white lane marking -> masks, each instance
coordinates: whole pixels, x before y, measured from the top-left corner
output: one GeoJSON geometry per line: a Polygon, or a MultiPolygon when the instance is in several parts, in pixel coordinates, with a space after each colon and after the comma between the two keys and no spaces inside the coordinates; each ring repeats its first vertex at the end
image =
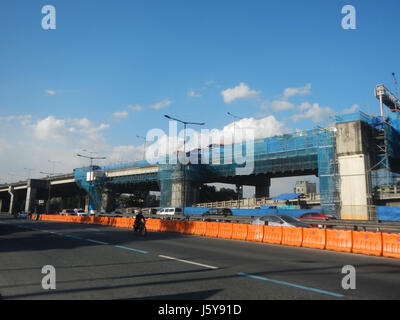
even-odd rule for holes
{"type": "Polygon", "coordinates": [[[122,249],[128,250],[141,253],[146,254],[149,252],[137,249],[127,247],[123,246],[115,245],[115,247],[122,249]]]}
{"type": "Polygon", "coordinates": [[[266,281],[278,284],[283,285],[289,286],[305,290],[333,296],[341,298],[341,297],[345,297],[341,294],[339,294],[323,290],[313,288],[295,284],[283,281],[275,280],[269,278],[257,276],[249,274],[243,273],[238,273],[239,276],[244,276],[250,278],[266,281]]]}
{"type": "Polygon", "coordinates": [[[179,261],[185,263],[201,266],[207,268],[214,269],[218,269],[218,267],[207,265],[191,261],[187,260],[180,259],[168,256],[160,255],[159,256],[159,257],[168,259],[173,260],[179,261]]]}
{"type": "Polygon", "coordinates": [[[86,239],[87,241],[92,242],[97,244],[108,245],[110,244],[108,243],[96,240],[90,239],[86,239]]]}

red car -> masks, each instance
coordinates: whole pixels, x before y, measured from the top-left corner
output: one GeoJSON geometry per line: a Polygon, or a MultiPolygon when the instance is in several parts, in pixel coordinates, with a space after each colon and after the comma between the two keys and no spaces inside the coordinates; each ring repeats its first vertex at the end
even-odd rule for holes
{"type": "MultiPolygon", "coordinates": [[[[303,214],[296,218],[299,219],[315,219],[327,221],[330,220],[336,220],[336,217],[335,217],[331,215],[325,215],[320,212],[309,212],[303,214]]],[[[323,225],[321,224],[311,224],[312,227],[323,227],[323,225]]],[[[328,225],[326,225],[326,228],[331,228],[334,226],[328,225]]]]}

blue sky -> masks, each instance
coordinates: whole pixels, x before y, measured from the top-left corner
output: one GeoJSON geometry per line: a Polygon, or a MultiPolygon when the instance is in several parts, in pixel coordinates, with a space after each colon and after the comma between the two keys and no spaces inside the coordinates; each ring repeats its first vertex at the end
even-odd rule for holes
{"type": "Polygon", "coordinates": [[[0,131],[0,179],[7,180],[7,174],[23,172],[25,166],[39,171],[48,170],[48,159],[60,160],[59,170],[66,171],[83,162],[72,155],[82,147],[106,153],[110,160],[129,160],[143,142],[136,135],[144,136],[152,128],[168,129],[168,122],[162,115],[167,114],[186,120],[205,122],[208,129],[222,129],[234,120],[225,113],[230,112],[241,117],[259,119],[271,116],[289,129],[309,129],[330,124],[334,114],[360,109],[368,113],[379,113],[379,107],[373,91],[377,83],[383,83],[393,91],[392,71],[400,77],[399,53],[400,45],[398,40],[400,3],[396,1],[312,1],[254,1],[203,1],[185,0],[149,1],[1,0],[0,6],[0,117],[4,125],[0,131]],[[356,8],[356,30],[344,30],[341,26],[343,6],[349,4],[356,8]],[[56,8],[56,30],[42,30],[42,7],[49,4],[56,8]],[[225,99],[223,94],[228,88],[233,95],[225,99]],[[118,151],[125,154],[113,157],[118,151]]]}

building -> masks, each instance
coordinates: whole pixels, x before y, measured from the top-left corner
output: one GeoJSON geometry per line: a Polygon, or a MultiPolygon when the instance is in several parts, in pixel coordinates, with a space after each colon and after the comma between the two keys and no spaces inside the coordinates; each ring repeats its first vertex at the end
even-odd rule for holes
{"type": "Polygon", "coordinates": [[[295,193],[300,193],[305,194],[316,193],[316,183],[312,183],[308,181],[297,181],[295,185],[294,192],[295,193]]]}

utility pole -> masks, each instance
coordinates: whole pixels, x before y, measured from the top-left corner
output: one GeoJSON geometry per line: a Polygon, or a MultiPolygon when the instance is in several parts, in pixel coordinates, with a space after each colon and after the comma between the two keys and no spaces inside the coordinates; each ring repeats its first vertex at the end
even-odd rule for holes
{"type": "MultiPolygon", "coordinates": [[[[164,117],[168,118],[168,119],[177,121],[184,124],[184,156],[186,159],[186,147],[185,149],[186,141],[186,126],[189,124],[193,125],[197,125],[201,126],[206,124],[205,123],[189,122],[181,120],[171,117],[168,115],[164,115],[164,117]]],[[[182,211],[183,211],[183,215],[185,215],[186,195],[186,163],[184,163],[183,176],[183,196],[182,200],[183,204],[182,211]]]]}

